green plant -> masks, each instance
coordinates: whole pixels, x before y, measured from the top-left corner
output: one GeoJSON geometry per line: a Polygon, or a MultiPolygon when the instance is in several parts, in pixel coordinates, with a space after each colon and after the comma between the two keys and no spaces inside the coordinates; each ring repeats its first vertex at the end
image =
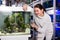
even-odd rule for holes
{"type": "Polygon", "coordinates": [[[25,32],[25,30],[28,26],[28,29],[30,27],[29,23],[27,24],[25,24],[25,19],[23,18],[25,18],[23,14],[19,12],[20,13],[13,13],[12,15],[8,15],[5,19],[4,21],[5,25],[4,29],[3,27],[4,31],[5,31],[9,33],[16,32],[25,32]]]}

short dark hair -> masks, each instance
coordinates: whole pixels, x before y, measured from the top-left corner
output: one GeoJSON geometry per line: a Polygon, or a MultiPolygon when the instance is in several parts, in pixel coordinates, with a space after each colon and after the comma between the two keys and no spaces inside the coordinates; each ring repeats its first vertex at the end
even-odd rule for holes
{"type": "Polygon", "coordinates": [[[33,7],[35,8],[38,7],[36,8],[43,9],[45,11],[46,11],[43,5],[39,4],[37,4],[33,7]]]}

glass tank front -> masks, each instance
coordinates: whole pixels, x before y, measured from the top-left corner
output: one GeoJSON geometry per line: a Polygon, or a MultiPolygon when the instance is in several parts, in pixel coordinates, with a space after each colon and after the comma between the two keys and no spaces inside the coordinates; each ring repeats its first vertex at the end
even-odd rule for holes
{"type": "Polygon", "coordinates": [[[10,35],[14,34],[12,35],[17,34],[29,34],[30,32],[30,22],[31,14],[30,16],[31,13],[30,12],[18,11],[13,11],[11,12],[0,12],[0,35],[7,35],[12,34],[10,35]]]}

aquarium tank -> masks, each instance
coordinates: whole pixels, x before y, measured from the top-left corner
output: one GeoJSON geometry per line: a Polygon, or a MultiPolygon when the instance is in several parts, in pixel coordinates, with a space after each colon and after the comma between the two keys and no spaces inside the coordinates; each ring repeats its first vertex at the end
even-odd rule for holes
{"type": "Polygon", "coordinates": [[[0,34],[2,34],[2,33],[6,35],[8,32],[9,34],[12,33],[10,34],[15,33],[30,33],[30,24],[31,14],[30,16],[31,12],[19,11],[13,11],[11,12],[0,12],[0,34]]]}

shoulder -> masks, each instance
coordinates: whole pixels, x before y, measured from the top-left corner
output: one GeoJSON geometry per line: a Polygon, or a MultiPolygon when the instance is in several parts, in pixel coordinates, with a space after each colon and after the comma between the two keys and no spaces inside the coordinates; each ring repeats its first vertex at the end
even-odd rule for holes
{"type": "Polygon", "coordinates": [[[48,13],[45,13],[45,15],[46,19],[51,21],[51,18],[48,13]]]}
{"type": "Polygon", "coordinates": [[[45,13],[46,18],[50,18],[49,14],[47,13],[45,13]]]}

